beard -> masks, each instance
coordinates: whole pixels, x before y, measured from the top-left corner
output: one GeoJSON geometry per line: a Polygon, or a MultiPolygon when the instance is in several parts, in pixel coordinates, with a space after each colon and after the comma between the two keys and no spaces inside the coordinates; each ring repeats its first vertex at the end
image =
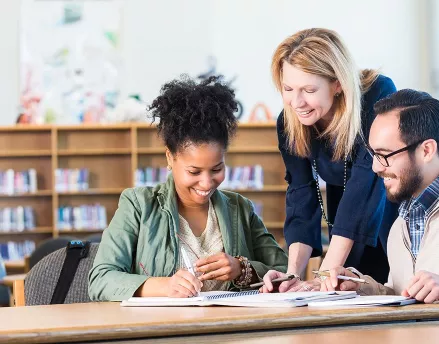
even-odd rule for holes
{"type": "MultiPolygon", "coordinates": [[[[411,167],[408,168],[401,171],[400,184],[399,189],[395,193],[391,193],[386,186],[386,195],[389,201],[396,203],[400,203],[411,198],[415,194],[422,184],[422,176],[419,168],[414,162],[411,167]]],[[[380,177],[385,177],[396,178],[396,175],[384,174],[379,174],[380,177]]]]}

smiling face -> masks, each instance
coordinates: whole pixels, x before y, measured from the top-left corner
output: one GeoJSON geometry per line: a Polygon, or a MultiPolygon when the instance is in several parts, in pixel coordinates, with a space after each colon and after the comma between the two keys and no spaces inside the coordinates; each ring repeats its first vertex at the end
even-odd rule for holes
{"type": "Polygon", "coordinates": [[[341,91],[341,87],[338,81],[331,82],[321,76],[305,72],[284,61],[282,71],[282,95],[284,107],[291,107],[296,114],[299,120],[303,125],[310,126],[320,122],[326,123],[330,122],[334,113],[334,96],[341,91]]]}
{"type": "Polygon", "coordinates": [[[225,176],[225,165],[224,161],[225,149],[219,143],[207,143],[203,144],[190,144],[181,151],[173,155],[168,151],[166,152],[168,163],[172,168],[176,191],[180,201],[186,206],[195,207],[206,205],[213,193],[224,180],[225,176]]]}
{"type": "MultiPolygon", "coordinates": [[[[386,189],[387,197],[390,201],[399,203],[410,198],[418,193],[423,181],[421,170],[419,164],[417,163],[415,154],[404,151],[388,158],[389,167],[384,166],[374,158],[372,167],[374,172],[380,177],[384,179],[384,184],[386,189]]],[[[375,152],[385,155],[407,146],[400,138],[399,125],[399,114],[397,110],[384,115],[378,115],[372,124],[369,139],[369,144],[375,152]]]]}

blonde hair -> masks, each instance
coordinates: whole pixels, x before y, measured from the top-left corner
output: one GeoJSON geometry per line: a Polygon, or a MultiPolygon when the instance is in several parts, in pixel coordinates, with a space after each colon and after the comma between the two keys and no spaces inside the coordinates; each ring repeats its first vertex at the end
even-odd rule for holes
{"type": "MultiPolygon", "coordinates": [[[[334,147],[333,160],[341,160],[351,155],[357,135],[362,135],[361,126],[361,103],[362,93],[366,92],[376,79],[378,75],[376,71],[366,70],[359,73],[352,57],[337,33],[326,29],[314,28],[300,31],[284,40],[277,48],[273,55],[271,69],[274,82],[278,90],[282,93],[282,71],[283,63],[286,62],[307,73],[318,75],[325,78],[330,82],[339,81],[343,92],[333,99],[336,105],[333,119],[327,128],[318,137],[329,137],[334,147]]],[[[301,157],[308,157],[310,153],[311,132],[312,128],[301,124],[292,108],[289,106],[284,108],[284,121],[289,151],[301,157]]]]}

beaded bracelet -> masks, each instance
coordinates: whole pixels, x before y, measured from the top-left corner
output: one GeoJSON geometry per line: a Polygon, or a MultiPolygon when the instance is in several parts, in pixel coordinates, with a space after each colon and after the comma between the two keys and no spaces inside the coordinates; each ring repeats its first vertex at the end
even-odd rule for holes
{"type": "Polygon", "coordinates": [[[235,256],[239,261],[240,262],[241,270],[241,275],[237,278],[234,281],[235,284],[239,286],[246,286],[250,284],[253,276],[252,269],[252,267],[249,261],[246,257],[240,256],[235,256]]]}

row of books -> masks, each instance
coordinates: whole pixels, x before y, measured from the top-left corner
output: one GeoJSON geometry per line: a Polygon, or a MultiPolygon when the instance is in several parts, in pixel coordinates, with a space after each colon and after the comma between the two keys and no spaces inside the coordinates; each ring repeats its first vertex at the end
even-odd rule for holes
{"type": "Polygon", "coordinates": [[[107,221],[106,208],[98,203],[93,205],[83,205],[72,207],[70,206],[58,207],[57,226],[60,231],[65,230],[70,230],[105,229],[107,226],[107,221]]]}
{"type": "Polygon", "coordinates": [[[59,169],[59,168],[55,170],[55,190],[58,192],[77,191],[81,191],[88,190],[89,186],[89,170],[85,168],[77,169],[59,169]]]}
{"type": "Polygon", "coordinates": [[[167,177],[170,172],[164,167],[147,167],[141,168],[136,169],[135,174],[135,187],[151,186],[152,187],[157,185],[157,184],[166,182],[167,177]]]}
{"type": "Polygon", "coordinates": [[[226,166],[225,179],[221,185],[221,188],[226,189],[262,189],[264,185],[263,178],[263,169],[261,165],[254,165],[252,166],[236,166],[232,167],[226,166]]]}
{"type": "Polygon", "coordinates": [[[0,193],[3,194],[11,195],[19,193],[35,193],[37,190],[37,174],[35,169],[32,168],[27,170],[21,171],[15,171],[12,169],[8,169],[5,171],[0,171],[0,193]]]}
{"type": "MultiPolygon", "coordinates": [[[[253,166],[238,166],[232,167],[226,166],[225,179],[220,188],[229,189],[263,189],[263,169],[261,165],[255,165],[253,166]]],[[[160,183],[164,183],[166,180],[170,171],[163,167],[146,167],[137,169],[135,173],[135,186],[154,186],[160,183]]]]}
{"type": "Polygon", "coordinates": [[[34,208],[26,206],[19,206],[14,208],[8,207],[4,208],[0,208],[0,232],[21,232],[25,230],[30,230],[35,228],[35,223],[34,208]]]}
{"type": "Polygon", "coordinates": [[[8,242],[0,243],[0,255],[3,260],[18,260],[22,259],[26,256],[30,255],[35,249],[35,242],[26,240],[22,242],[14,242],[10,241],[8,242]]]}

